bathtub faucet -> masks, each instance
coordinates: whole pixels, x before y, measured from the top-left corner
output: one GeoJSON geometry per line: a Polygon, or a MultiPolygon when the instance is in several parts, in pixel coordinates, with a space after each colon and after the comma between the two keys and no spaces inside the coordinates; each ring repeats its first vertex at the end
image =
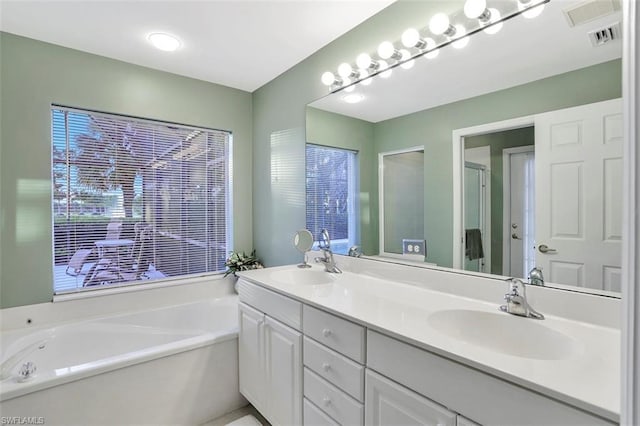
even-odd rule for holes
{"type": "Polygon", "coordinates": [[[27,356],[33,352],[37,350],[44,349],[48,341],[49,340],[44,339],[26,346],[4,361],[0,365],[0,380],[4,380],[11,377],[11,372],[14,368],[17,365],[27,356]]]}

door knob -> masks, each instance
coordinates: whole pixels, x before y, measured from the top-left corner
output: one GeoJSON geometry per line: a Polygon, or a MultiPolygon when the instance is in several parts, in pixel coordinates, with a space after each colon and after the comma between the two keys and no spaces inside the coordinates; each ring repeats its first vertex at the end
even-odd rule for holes
{"type": "Polygon", "coordinates": [[[546,245],[544,244],[542,244],[538,246],[538,250],[542,253],[556,253],[557,251],[556,249],[550,248],[546,245]]]}

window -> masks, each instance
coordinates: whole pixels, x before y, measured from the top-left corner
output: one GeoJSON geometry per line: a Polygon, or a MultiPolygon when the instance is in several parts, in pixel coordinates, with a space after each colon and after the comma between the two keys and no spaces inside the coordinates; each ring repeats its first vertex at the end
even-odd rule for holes
{"type": "Polygon", "coordinates": [[[230,210],[231,133],[227,132],[52,106],[52,162],[54,242],[54,292],[59,293],[86,288],[139,283],[194,274],[223,271],[232,229],[230,210]]]}
{"type": "Polygon", "coordinates": [[[306,149],[306,225],[316,239],[315,248],[322,229],[327,229],[331,238],[332,250],[336,253],[346,254],[349,248],[356,243],[357,197],[356,172],[357,168],[356,153],[349,150],[330,148],[307,144],[306,149]]]}

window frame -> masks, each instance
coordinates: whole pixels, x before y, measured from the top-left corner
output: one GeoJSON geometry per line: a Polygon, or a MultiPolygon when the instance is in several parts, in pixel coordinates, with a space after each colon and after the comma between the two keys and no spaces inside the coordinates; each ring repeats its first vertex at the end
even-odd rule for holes
{"type": "MultiPolygon", "coordinates": [[[[68,289],[57,289],[56,284],[56,241],[55,237],[56,207],[54,197],[54,173],[56,162],[54,155],[55,142],[54,137],[54,111],[60,111],[66,114],[70,113],[83,114],[139,123],[145,125],[162,126],[191,131],[198,131],[205,132],[207,136],[224,134],[225,139],[223,148],[225,161],[224,182],[225,191],[224,204],[225,226],[224,233],[225,239],[224,244],[226,253],[232,251],[234,246],[233,239],[234,232],[233,207],[233,135],[232,131],[147,118],[117,113],[112,113],[83,108],[73,107],[52,103],[50,109],[51,142],[50,146],[51,200],[52,248],[51,264],[53,269],[52,280],[52,286],[54,299],[65,300],[99,294],[111,294],[126,291],[135,291],[151,287],[156,288],[186,283],[202,277],[215,277],[222,278],[225,270],[219,270],[177,275],[141,280],[127,281],[86,287],[81,285],[68,289]]],[[[69,192],[71,178],[69,172],[71,168],[69,150],[70,139],[68,122],[65,122],[65,160],[56,163],[63,163],[66,170],[67,195],[69,192]]],[[[68,207],[65,212],[68,221],[70,217],[68,207]]],[[[207,166],[205,162],[205,171],[207,166]]]]}

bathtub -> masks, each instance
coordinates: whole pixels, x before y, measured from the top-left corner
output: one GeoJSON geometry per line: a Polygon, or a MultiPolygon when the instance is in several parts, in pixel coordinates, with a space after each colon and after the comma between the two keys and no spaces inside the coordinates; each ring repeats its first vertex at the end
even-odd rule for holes
{"type": "Polygon", "coordinates": [[[218,298],[62,324],[52,327],[9,330],[2,333],[2,361],[27,348],[33,349],[12,371],[11,377],[0,382],[0,409],[3,419],[14,417],[39,419],[46,424],[200,424],[246,405],[238,390],[237,340],[238,320],[237,296],[228,295],[218,298]],[[37,368],[35,375],[23,382],[19,381],[17,371],[25,361],[32,361],[37,368]]]}

